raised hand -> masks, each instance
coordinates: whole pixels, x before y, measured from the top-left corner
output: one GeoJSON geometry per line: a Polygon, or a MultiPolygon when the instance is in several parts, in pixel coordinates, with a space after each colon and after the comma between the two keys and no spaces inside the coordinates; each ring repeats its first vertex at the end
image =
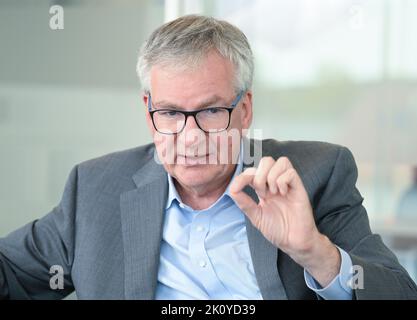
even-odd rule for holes
{"type": "Polygon", "coordinates": [[[288,254],[298,263],[307,269],[322,285],[326,285],[337,274],[340,263],[340,257],[337,248],[323,235],[319,232],[314,221],[313,212],[307,193],[300,177],[288,158],[282,157],[276,161],[271,157],[263,157],[257,168],[249,168],[234,179],[230,188],[230,194],[242,211],[246,214],[253,225],[273,244],[288,254]],[[254,202],[243,190],[247,185],[252,186],[259,198],[259,203],[254,202]],[[327,266],[328,261],[328,269],[324,270],[327,266]]]}

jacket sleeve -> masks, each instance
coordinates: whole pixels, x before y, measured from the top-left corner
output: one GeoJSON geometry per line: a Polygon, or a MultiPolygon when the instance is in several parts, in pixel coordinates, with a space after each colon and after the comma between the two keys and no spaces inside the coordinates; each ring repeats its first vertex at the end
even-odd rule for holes
{"type": "Polygon", "coordinates": [[[61,203],[43,218],[34,221],[13,232],[4,238],[0,238],[0,299],[62,299],[74,290],[71,279],[71,271],[74,254],[74,240],[77,184],[77,166],[71,172],[65,188],[61,203]],[[63,282],[58,279],[63,270],[63,282]]]}
{"type": "Polygon", "coordinates": [[[328,236],[332,242],[347,252],[351,258],[355,277],[353,279],[353,299],[417,299],[417,287],[406,271],[399,263],[396,257],[384,244],[380,236],[372,233],[366,211],[362,203],[363,199],[356,187],[357,169],[353,156],[347,148],[341,146],[331,174],[326,184],[315,197],[316,222],[320,232],[328,236]]]}

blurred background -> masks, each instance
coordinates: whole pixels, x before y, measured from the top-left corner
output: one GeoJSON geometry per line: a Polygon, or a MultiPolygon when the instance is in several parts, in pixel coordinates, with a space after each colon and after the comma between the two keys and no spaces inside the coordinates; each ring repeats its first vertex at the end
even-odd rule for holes
{"type": "Polygon", "coordinates": [[[374,232],[381,234],[386,244],[394,251],[416,282],[417,275],[417,1],[410,0],[189,0],[0,0],[0,237],[50,211],[59,201],[70,169],[79,162],[111,152],[151,142],[145,123],[140,86],[135,73],[135,65],[139,48],[150,32],[164,22],[189,13],[199,13],[225,19],[241,28],[249,38],[255,55],[254,107],[255,117],[253,128],[262,128],[262,138],[275,138],[279,140],[319,140],[345,145],[353,152],[359,169],[358,187],[364,198],[374,232]],[[54,14],[49,10],[55,4],[63,7],[64,29],[52,30],[49,23],[54,14]]]}

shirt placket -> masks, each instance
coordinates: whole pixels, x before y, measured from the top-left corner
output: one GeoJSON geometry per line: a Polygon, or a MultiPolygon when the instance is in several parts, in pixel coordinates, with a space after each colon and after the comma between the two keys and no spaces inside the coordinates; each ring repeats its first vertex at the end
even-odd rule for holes
{"type": "Polygon", "coordinates": [[[190,233],[189,252],[193,267],[196,273],[199,277],[199,279],[209,295],[213,299],[230,299],[231,297],[227,294],[228,292],[216,275],[215,268],[210,260],[205,247],[205,242],[207,235],[210,230],[211,213],[205,212],[200,212],[195,215],[191,224],[190,233]]]}

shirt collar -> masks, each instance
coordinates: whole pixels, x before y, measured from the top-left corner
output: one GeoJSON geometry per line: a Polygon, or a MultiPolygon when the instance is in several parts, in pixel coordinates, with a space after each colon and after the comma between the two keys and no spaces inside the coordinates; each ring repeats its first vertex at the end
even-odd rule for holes
{"type": "MultiPolygon", "coordinates": [[[[165,209],[168,209],[171,205],[174,200],[176,200],[180,203],[182,203],[181,199],[176,188],[172,177],[168,174],[167,173],[168,179],[168,196],[166,204],[165,209]]],[[[224,193],[220,198],[221,198],[225,195],[229,196],[230,198],[230,186],[233,179],[241,173],[243,169],[243,148],[244,144],[242,139],[241,142],[238,161],[235,171],[231,180],[224,193]]]]}

